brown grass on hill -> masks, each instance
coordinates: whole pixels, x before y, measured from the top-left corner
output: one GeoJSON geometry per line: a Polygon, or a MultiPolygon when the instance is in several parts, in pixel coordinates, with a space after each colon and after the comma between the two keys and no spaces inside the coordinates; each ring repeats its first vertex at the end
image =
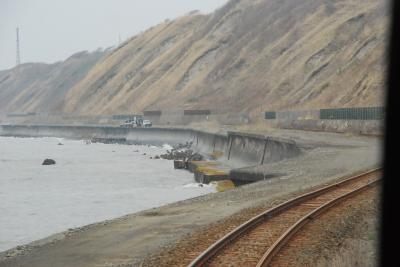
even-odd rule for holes
{"type": "Polygon", "coordinates": [[[387,22],[387,6],[384,0],[307,1],[281,0],[261,0],[257,1],[230,1],[226,6],[207,16],[197,15],[186,16],[171,22],[161,24],[134,38],[92,69],[88,76],[68,93],[64,111],[69,112],[76,110],[85,113],[100,113],[139,112],[145,109],[192,108],[226,109],[233,111],[248,111],[255,115],[261,110],[302,108],[382,105],[384,85],[383,81],[385,66],[384,56],[387,22]]]}
{"type": "MultiPolygon", "coordinates": [[[[9,95],[8,84],[21,81],[15,75],[6,82],[1,79],[8,75],[0,71],[0,96],[22,110],[35,111],[47,105],[52,106],[54,112],[85,114],[106,114],[137,113],[146,110],[169,109],[173,108],[222,110],[226,112],[249,112],[254,119],[264,110],[303,109],[329,107],[382,106],[384,93],[385,57],[388,22],[388,0],[232,0],[209,16],[195,13],[184,16],[172,21],[165,21],[130,39],[114,50],[92,67],[79,71],[79,66],[75,69],[80,75],[60,77],[65,83],[53,99],[44,96],[48,94],[39,89],[30,90],[32,81],[37,82],[37,78],[31,77],[18,87],[27,92],[9,95]]],[[[41,74],[47,85],[47,78],[41,74]]]]}

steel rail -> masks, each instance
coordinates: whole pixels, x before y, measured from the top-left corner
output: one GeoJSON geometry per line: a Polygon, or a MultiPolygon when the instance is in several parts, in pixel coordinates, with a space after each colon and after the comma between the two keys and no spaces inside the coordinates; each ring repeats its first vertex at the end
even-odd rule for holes
{"type": "Polygon", "coordinates": [[[233,230],[217,241],[202,253],[187,266],[190,267],[197,267],[204,266],[215,256],[229,244],[235,241],[242,235],[250,230],[254,228],[261,223],[267,221],[275,215],[279,214],[286,210],[303,202],[328,192],[352,182],[365,176],[381,170],[381,168],[377,168],[367,172],[351,177],[339,182],[322,188],[289,200],[258,215],[247,221],[233,230]]]}
{"type": "Polygon", "coordinates": [[[348,193],[342,195],[326,203],[303,217],[287,230],[267,251],[256,266],[257,267],[265,267],[269,266],[272,260],[277,253],[289,242],[294,235],[302,229],[302,228],[313,220],[329,210],[331,208],[360,193],[370,188],[378,183],[381,179],[377,179],[367,184],[348,193]]]}

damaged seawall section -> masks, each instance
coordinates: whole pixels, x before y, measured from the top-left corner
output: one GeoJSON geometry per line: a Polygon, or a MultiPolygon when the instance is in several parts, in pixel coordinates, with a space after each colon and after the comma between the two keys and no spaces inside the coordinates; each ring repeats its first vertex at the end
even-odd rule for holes
{"type": "MultiPolygon", "coordinates": [[[[182,144],[188,142],[193,142],[193,150],[200,153],[208,155],[218,155],[218,160],[225,163],[232,169],[230,173],[234,176],[236,170],[247,167],[262,165],[298,156],[301,152],[299,148],[295,142],[291,140],[252,134],[236,132],[229,132],[225,135],[206,132],[182,128],[128,128],[112,127],[90,126],[51,126],[29,125],[0,125],[0,136],[33,137],[54,137],[74,139],[85,139],[124,140],[128,143],[133,144],[145,144],[158,145],[169,144],[173,145],[182,144]]],[[[234,179],[248,181],[249,179],[253,181],[260,180],[258,176],[251,178],[242,173],[234,179]]]]}
{"type": "Polygon", "coordinates": [[[265,136],[238,132],[230,132],[226,135],[215,134],[197,131],[194,131],[194,141],[193,145],[196,151],[205,154],[210,154],[217,153],[222,155],[221,160],[228,162],[231,167],[238,168],[261,165],[274,162],[293,157],[298,156],[301,152],[299,148],[295,142],[291,140],[265,136]]]}

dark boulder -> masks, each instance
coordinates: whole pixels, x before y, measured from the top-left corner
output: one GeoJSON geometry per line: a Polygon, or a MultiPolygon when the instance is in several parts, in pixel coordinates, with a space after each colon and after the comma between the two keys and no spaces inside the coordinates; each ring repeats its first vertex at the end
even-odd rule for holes
{"type": "Polygon", "coordinates": [[[55,165],[56,163],[56,161],[52,159],[45,159],[42,164],[43,165],[55,165]]]}

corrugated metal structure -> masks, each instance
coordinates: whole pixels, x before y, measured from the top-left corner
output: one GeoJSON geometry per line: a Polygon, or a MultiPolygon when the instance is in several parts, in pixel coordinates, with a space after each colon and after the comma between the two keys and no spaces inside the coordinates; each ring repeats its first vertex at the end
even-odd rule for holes
{"type": "Polygon", "coordinates": [[[305,110],[275,111],[269,111],[265,112],[265,119],[272,123],[278,128],[333,132],[338,132],[343,133],[347,132],[351,133],[375,135],[383,135],[385,112],[385,108],[381,106],[382,107],[367,107],[347,108],[327,109],[305,110]]]}
{"type": "Polygon", "coordinates": [[[151,111],[146,111],[142,112],[144,113],[144,116],[160,116],[162,115],[162,111],[160,110],[153,110],[151,111]]]}
{"type": "Polygon", "coordinates": [[[276,119],[276,112],[270,111],[266,112],[265,113],[265,119],[268,120],[272,120],[276,119]]]}
{"type": "Polygon", "coordinates": [[[384,120],[384,111],[385,111],[383,107],[362,107],[358,108],[351,108],[329,109],[320,109],[320,119],[323,120],[384,120]]]}
{"type": "MultiPolygon", "coordinates": [[[[347,108],[327,109],[323,109],[319,110],[319,119],[322,120],[383,120],[385,117],[385,107],[359,107],[357,108],[347,108]]],[[[273,120],[277,119],[277,113],[281,114],[287,114],[284,116],[288,117],[288,114],[293,114],[297,115],[300,112],[306,112],[304,111],[281,111],[277,112],[271,111],[267,111],[265,114],[265,120],[273,120]]]]}
{"type": "Polygon", "coordinates": [[[142,115],[113,115],[112,118],[114,120],[132,120],[136,117],[137,118],[141,118],[144,116],[142,115]]]}

